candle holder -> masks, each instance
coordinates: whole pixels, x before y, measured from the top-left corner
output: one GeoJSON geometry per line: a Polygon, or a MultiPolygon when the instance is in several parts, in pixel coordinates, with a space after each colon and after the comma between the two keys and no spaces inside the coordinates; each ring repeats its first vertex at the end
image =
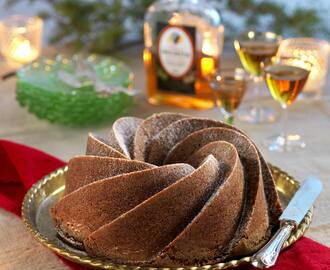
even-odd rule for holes
{"type": "Polygon", "coordinates": [[[23,64],[30,62],[34,60],[39,56],[41,49],[41,43],[43,23],[42,19],[38,17],[32,17],[20,16],[16,15],[7,17],[0,22],[0,51],[5,58],[10,61],[18,63],[23,64]]]}
{"type": "Polygon", "coordinates": [[[310,62],[312,65],[311,71],[301,96],[306,97],[320,97],[323,88],[325,84],[328,70],[328,60],[329,56],[330,48],[329,42],[322,40],[311,38],[290,38],[285,40],[281,43],[279,48],[278,55],[280,57],[292,58],[292,57],[301,59],[301,60],[310,62]]]}

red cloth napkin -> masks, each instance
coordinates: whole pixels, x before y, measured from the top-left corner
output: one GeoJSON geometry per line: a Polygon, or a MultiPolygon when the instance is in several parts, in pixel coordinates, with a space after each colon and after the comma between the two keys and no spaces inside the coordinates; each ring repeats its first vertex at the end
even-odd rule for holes
{"type": "MultiPolygon", "coordinates": [[[[0,140],[0,207],[18,215],[20,215],[21,204],[25,193],[33,184],[44,176],[57,168],[66,165],[63,161],[35,149],[8,141],[0,140]]],[[[276,265],[271,270],[281,270],[294,269],[298,268],[312,270],[323,270],[330,269],[330,248],[322,245],[310,239],[304,237],[281,254],[276,265]]],[[[86,268],[61,258],[66,265],[72,269],[77,270],[83,270],[88,268],[86,268]]],[[[252,270],[254,267],[248,265],[238,268],[241,270],[252,270]]]]}

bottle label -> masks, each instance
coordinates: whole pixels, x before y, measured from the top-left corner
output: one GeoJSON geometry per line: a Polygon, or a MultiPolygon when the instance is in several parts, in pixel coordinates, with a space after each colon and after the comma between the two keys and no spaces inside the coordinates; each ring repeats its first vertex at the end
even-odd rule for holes
{"type": "Polygon", "coordinates": [[[158,23],[157,26],[158,39],[157,46],[157,83],[160,90],[174,91],[186,94],[194,94],[194,86],[196,73],[195,54],[195,27],[170,25],[162,23],[158,23]]]}

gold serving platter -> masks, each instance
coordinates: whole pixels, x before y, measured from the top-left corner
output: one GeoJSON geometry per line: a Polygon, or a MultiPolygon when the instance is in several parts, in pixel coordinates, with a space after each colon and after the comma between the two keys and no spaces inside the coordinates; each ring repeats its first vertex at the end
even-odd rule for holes
{"type": "MultiPolygon", "coordinates": [[[[50,207],[62,196],[65,185],[65,178],[67,167],[63,167],[46,176],[41,180],[32,186],[26,195],[23,202],[22,209],[22,217],[25,224],[37,240],[58,254],[74,262],[94,268],[105,269],[117,269],[135,270],[140,269],[167,270],[171,270],[171,268],[155,268],[132,266],[115,264],[110,261],[105,261],[90,257],[86,252],[76,249],[68,245],[58,238],[49,213],[50,207]]],[[[270,165],[270,166],[283,207],[287,205],[290,200],[299,186],[299,182],[277,167],[270,165]]],[[[173,270],[223,269],[249,263],[251,262],[251,256],[247,256],[235,260],[231,260],[212,265],[205,265],[200,267],[172,268],[173,270]]],[[[310,209],[299,226],[291,235],[284,245],[285,248],[291,245],[304,235],[312,220],[312,209],[310,209]]]]}

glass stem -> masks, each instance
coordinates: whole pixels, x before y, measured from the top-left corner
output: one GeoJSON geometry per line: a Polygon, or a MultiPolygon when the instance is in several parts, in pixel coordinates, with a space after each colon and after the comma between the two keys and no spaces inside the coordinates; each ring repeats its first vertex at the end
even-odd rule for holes
{"type": "Polygon", "coordinates": [[[225,119],[225,123],[229,125],[233,125],[234,121],[234,115],[232,114],[226,114],[224,118],[225,119]]]}
{"type": "Polygon", "coordinates": [[[224,117],[224,121],[226,124],[233,125],[235,116],[235,112],[230,112],[226,111],[222,106],[221,111],[224,117]]]}
{"type": "Polygon", "coordinates": [[[262,84],[263,78],[260,76],[254,76],[253,78],[254,86],[253,84],[254,102],[254,106],[257,112],[258,110],[259,112],[260,106],[258,100],[259,95],[260,95],[262,84]]]}
{"type": "Polygon", "coordinates": [[[281,135],[284,139],[286,144],[288,132],[287,129],[288,114],[287,109],[287,105],[282,105],[282,110],[283,108],[282,113],[283,111],[282,120],[282,131],[281,135]]]}
{"type": "Polygon", "coordinates": [[[253,80],[255,84],[255,89],[254,93],[255,95],[259,95],[260,87],[263,80],[264,79],[260,76],[255,76],[254,75],[253,80]]]}

